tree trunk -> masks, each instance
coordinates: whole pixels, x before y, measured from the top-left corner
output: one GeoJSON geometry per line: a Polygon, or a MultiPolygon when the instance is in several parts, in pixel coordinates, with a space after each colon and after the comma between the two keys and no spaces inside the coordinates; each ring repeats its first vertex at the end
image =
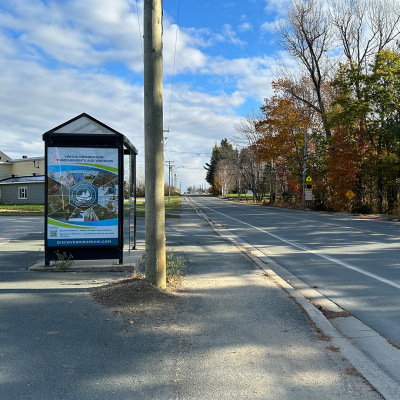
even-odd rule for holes
{"type": "Polygon", "coordinates": [[[383,212],[383,188],[382,175],[382,171],[380,168],[378,172],[377,187],[377,212],[378,214],[382,214],[383,212]]]}
{"type": "Polygon", "coordinates": [[[397,196],[397,190],[393,187],[388,190],[387,198],[388,204],[388,212],[390,212],[394,209],[397,196]]]}

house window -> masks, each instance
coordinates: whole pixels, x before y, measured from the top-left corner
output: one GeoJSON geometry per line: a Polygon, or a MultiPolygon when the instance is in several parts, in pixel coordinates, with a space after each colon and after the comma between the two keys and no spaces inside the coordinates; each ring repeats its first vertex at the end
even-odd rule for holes
{"type": "Polygon", "coordinates": [[[18,189],[18,193],[19,199],[27,199],[27,187],[19,187],[18,189]]]}

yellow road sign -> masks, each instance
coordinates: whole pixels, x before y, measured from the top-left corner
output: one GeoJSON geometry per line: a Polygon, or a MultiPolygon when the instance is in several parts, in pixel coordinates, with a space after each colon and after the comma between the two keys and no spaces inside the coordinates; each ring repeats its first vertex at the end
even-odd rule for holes
{"type": "Polygon", "coordinates": [[[353,199],[355,195],[353,191],[349,190],[348,190],[345,195],[346,195],[346,196],[349,200],[353,199]]]}
{"type": "Polygon", "coordinates": [[[306,179],[306,182],[312,182],[312,179],[309,175],[306,179]]]}

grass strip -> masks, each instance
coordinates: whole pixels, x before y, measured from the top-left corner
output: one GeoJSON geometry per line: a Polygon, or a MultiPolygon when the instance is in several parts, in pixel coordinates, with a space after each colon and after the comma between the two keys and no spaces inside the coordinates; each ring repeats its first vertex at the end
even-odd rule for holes
{"type": "Polygon", "coordinates": [[[44,205],[30,204],[24,204],[20,205],[16,204],[8,205],[9,204],[0,205],[0,216],[44,216],[44,205]]]}
{"type": "MultiPolygon", "coordinates": [[[[167,195],[165,198],[165,218],[180,218],[180,216],[176,214],[170,214],[173,212],[179,212],[181,208],[181,196],[171,196],[169,203],[167,195]]],[[[138,201],[136,204],[136,217],[145,217],[145,201],[138,201]]],[[[126,217],[129,216],[129,203],[125,203],[125,210],[124,214],[126,217]]]]}
{"type": "MultiPolygon", "coordinates": [[[[16,204],[12,205],[0,205],[0,216],[44,216],[44,205],[35,205],[37,204],[25,205],[16,204]]],[[[179,212],[181,208],[181,196],[170,196],[170,202],[168,202],[168,195],[165,198],[165,218],[180,218],[180,216],[172,213],[179,212]]],[[[137,217],[145,217],[145,201],[138,201],[136,204],[137,217]]],[[[129,207],[129,200],[124,202],[124,216],[128,217],[130,212],[129,207]]]]}

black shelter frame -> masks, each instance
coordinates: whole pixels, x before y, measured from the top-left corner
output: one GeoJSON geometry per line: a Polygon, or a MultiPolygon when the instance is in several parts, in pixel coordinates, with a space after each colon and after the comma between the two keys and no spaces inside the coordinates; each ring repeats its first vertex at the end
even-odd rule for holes
{"type": "Polygon", "coordinates": [[[82,113],[74,118],[48,131],[43,134],[43,140],[45,143],[45,169],[46,173],[45,186],[45,265],[50,265],[51,260],[57,260],[56,252],[72,254],[74,260],[118,259],[120,264],[123,264],[124,232],[124,155],[130,155],[129,194],[133,208],[133,222],[134,228],[132,249],[136,249],[136,158],[138,151],[124,135],[86,113],[82,113]],[[50,147],[102,149],[107,148],[118,149],[118,245],[84,246],[48,246],[48,213],[49,209],[48,198],[48,181],[47,177],[48,167],[48,150],[50,147]],[[77,128],[69,132],[69,127],[74,126],[74,122],[77,128]],[[79,128],[79,118],[85,123],[79,128]],[[90,132],[94,125],[95,129],[90,132]]]}

